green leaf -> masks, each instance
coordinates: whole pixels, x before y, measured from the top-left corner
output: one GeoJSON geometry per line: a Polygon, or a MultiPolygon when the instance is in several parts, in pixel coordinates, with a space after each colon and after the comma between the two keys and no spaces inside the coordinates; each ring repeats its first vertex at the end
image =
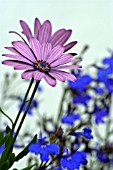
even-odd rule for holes
{"type": "Polygon", "coordinates": [[[29,153],[28,147],[31,145],[29,144],[36,143],[37,137],[37,135],[35,135],[32,141],[24,148],[22,152],[21,152],[16,156],[15,161],[17,161],[24,157],[25,156],[29,153]]]}
{"type": "Polygon", "coordinates": [[[34,164],[30,166],[22,169],[20,170],[31,170],[32,167],[36,166],[36,164],[34,164]]]}
{"type": "Polygon", "coordinates": [[[12,131],[10,127],[8,125],[6,128],[6,134],[10,132],[11,134],[12,132],[12,131]]]}
{"type": "Polygon", "coordinates": [[[0,170],[8,170],[9,166],[9,161],[7,159],[7,161],[0,165],[0,170]]]}
{"type": "Polygon", "coordinates": [[[0,142],[0,146],[2,146],[5,142],[6,144],[6,142],[8,139],[10,135],[10,133],[8,133],[5,137],[4,136],[0,142]]]}
{"type": "Polygon", "coordinates": [[[11,133],[9,132],[2,140],[0,143],[0,147],[1,146],[5,143],[5,148],[3,152],[0,160],[0,164],[1,164],[7,159],[5,158],[9,159],[7,157],[7,153],[11,144],[13,140],[11,133]]]}
{"type": "Polygon", "coordinates": [[[9,168],[12,166],[15,160],[15,155],[16,154],[12,153],[10,154],[8,160],[9,158],[9,168]]]}
{"type": "Polygon", "coordinates": [[[4,137],[4,132],[0,132],[0,143],[4,137]]]}

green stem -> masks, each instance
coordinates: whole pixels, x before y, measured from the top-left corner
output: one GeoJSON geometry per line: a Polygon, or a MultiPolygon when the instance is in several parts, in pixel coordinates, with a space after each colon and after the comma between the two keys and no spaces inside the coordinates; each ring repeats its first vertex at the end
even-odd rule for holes
{"type": "Polygon", "coordinates": [[[57,120],[59,121],[62,115],[63,106],[65,97],[67,90],[67,88],[65,88],[61,99],[59,110],[58,116],[57,120]]]}
{"type": "Polygon", "coordinates": [[[9,149],[7,153],[7,159],[10,153],[10,151],[12,151],[14,143],[15,142],[21,128],[26,116],[32,101],[37,90],[38,86],[40,82],[41,81],[37,81],[33,91],[30,99],[27,106],[22,118],[18,127],[15,135],[12,143],[9,148],[9,149]]]}
{"type": "Polygon", "coordinates": [[[26,100],[28,96],[30,89],[33,83],[34,79],[32,78],[27,90],[24,98],[20,109],[14,123],[12,129],[12,133],[13,133],[18,120],[21,114],[23,108],[26,102],[26,100]]]}
{"type": "Polygon", "coordinates": [[[14,137],[13,143],[13,145],[18,135],[23,123],[28,111],[32,101],[37,90],[38,86],[40,82],[41,81],[37,81],[34,89],[30,99],[27,106],[23,116],[19,125],[17,129],[16,133],[14,137]]]}
{"type": "Polygon", "coordinates": [[[9,119],[12,124],[13,127],[13,122],[11,118],[1,109],[1,106],[0,108],[0,112],[9,119]]]}

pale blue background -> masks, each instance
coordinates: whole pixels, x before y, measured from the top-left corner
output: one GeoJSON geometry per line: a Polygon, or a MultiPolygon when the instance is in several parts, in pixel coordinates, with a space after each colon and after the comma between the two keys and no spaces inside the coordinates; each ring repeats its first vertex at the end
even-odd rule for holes
{"type": "MultiPolygon", "coordinates": [[[[91,49],[85,54],[84,59],[82,63],[83,67],[93,62],[94,61],[98,62],[102,57],[108,56],[107,48],[113,48],[113,0],[0,0],[0,57],[0,62],[4,59],[1,55],[6,52],[3,46],[10,46],[10,42],[18,39],[17,35],[11,35],[7,33],[11,30],[15,30],[18,32],[22,32],[19,24],[19,20],[22,19],[26,21],[30,26],[33,30],[33,26],[35,17],[39,17],[42,22],[46,19],[48,19],[52,22],[53,26],[53,31],[54,31],[60,28],[70,28],[74,31],[70,40],[77,40],[78,42],[77,46],[71,51],[79,53],[80,51],[85,44],[89,44],[91,49]]],[[[57,111],[59,100],[62,92],[62,88],[60,83],[54,88],[48,86],[42,80],[42,84],[45,86],[45,91],[43,95],[47,101],[43,104],[42,111],[46,111],[50,113],[50,114],[54,112],[54,115],[57,111]]],[[[7,71],[14,71],[11,67],[0,65],[0,69],[1,81],[3,77],[2,74],[7,71]]],[[[20,167],[23,167],[21,161],[20,167]]]]}

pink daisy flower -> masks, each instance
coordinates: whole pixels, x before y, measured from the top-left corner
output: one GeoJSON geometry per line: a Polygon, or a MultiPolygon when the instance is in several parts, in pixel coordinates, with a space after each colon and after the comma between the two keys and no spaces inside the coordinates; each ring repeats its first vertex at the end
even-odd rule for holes
{"type": "MultiPolygon", "coordinates": [[[[74,41],[69,43],[65,45],[64,45],[67,41],[71,35],[72,34],[72,30],[61,29],[57,30],[52,36],[52,25],[50,21],[48,20],[44,21],[42,25],[40,21],[38,18],[35,18],[34,27],[34,36],[31,31],[31,30],[26,22],[22,20],[20,20],[20,24],[22,28],[22,32],[27,38],[29,42],[30,40],[30,38],[35,38],[41,43],[39,44],[48,43],[46,42],[51,43],[52,47],[53,48],[58,45],[60,45],[64,47],[64,52],[70,49],[75,45],[77,44],[77,41],[74,41]]],[[[12,30],[11,32],[13,32],[12,30]]]]}
{"type": "MultiPolygon", "coordinates": [[[[44,79],[49,85],[54,86],[56,85],[56,80],[58,80],[62,82],[64,82],[67,80],[76,81],[76,77],[70,73],[69,73],[63,70],[68,69],[74,69],[81,68],[81,66],[77,65],[73,65],[69,63],[75,63],[81,60],[79,58],[73,59],[73,55],[69,54],[64,54],[64,52],[68,49],[69,49],[69,43],[67,48],[65,47],[67,46],[63,46],[67,39],[64,38],[69,30],[65,30],[64,37],[60,34],[62,38],[61,40],[59,35],[57,32],[61,33],[61,30],[58,30],[52,37],[51,34],[51,23],[48,21],[46,21],[41,25],[39,20],[36,17],[35,22],[35,32],[33,37],[32,34],[29,28],[25,22],[21,20],[22,29],[23,27],[23,33],[25,34],[29,41],[30,46],[24,41],[16,41],[12,42],[13,47],[7,47],[5,48],[12,52],[12,54],[4,54],[2,55],[10,58],[12,58],[11,59],[3,61],[2,63],[6,65],[12,66],[17,70],[26,70],[22,73],[21,77],[24,79],[34,78],[37,81],[44,79]],[[39,24],[40,26],[37,25],[39,24]]],[[[67,37],[69,38],[69,34],[67,37]]]]}
{"type": "Polygon", "coordinates": [[[26,71],[22,73],[22,78],[25,79],[33,78],[38,81],[44,78],[47,83],[52,86],[55,86],[56,84],[56,79],[61,81],[64,82],[67,80],[75,81],[76,80],[75,76],[67,72],[63,71],[63,69],[74,69],[82,67],[78,65],[66,65],[71,62],[77,62],[81,60],[79,58],[75,59],[71,59],[74,57],[70,54],[63,54],[64,50],[64,48],[59,45],[53,48],[52,47],[50,43],[45,43],[41,45],[37,39],[35,38],[31,38],[30,41],[30,46],[28,46],[25,42],[19,41],[12,42],[13,47],[7,47],[5,48],[9,50],[14,53],[12,54],[4,54],[2,55],[11,58],[15,59],[13,60],[6,60],[2,62],[3,64],[7,65],[12,66],[17,70],[26,70],[26,71]]]}

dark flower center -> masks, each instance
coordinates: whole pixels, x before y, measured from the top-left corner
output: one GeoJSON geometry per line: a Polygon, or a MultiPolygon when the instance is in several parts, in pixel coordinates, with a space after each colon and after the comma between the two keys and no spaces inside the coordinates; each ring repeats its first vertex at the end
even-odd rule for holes
{"type": "Polygon", "coordinates": [[[50,71],[51,67],[51,65],[44,60],[45,61],[41,60],[36,60],[38,61],[35,61],[34,65],[36,69],[37,69],[42,72],[48,73],[50,71]]]}

